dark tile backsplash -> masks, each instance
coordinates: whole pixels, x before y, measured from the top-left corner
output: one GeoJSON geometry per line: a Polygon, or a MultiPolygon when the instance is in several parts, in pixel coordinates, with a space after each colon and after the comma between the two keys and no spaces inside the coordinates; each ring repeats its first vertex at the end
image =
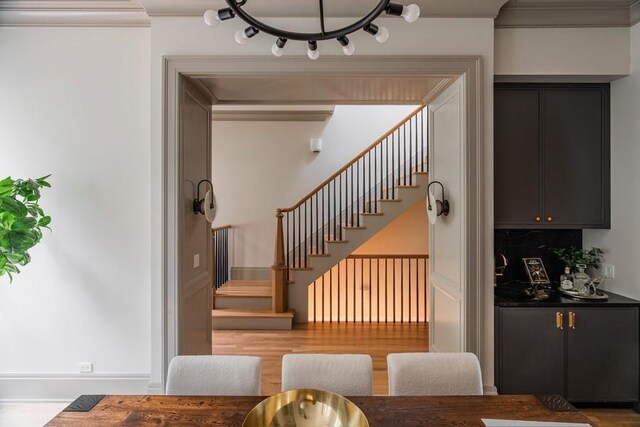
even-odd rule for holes
{"type": "Polygon", "coordinates": [[[505,284],[509,282],[528,282],[528,277],[524,268],[522,258],[529,257],[541,257],[552,282],[559,282],[559,277],[563,272],[565,265],[553,253],[551,249],[571,246],[582,247],[582,230],[495,230],[495,252],[505,254],[509,263],[502,277],[497,278],[498,285],[505,284]]]}

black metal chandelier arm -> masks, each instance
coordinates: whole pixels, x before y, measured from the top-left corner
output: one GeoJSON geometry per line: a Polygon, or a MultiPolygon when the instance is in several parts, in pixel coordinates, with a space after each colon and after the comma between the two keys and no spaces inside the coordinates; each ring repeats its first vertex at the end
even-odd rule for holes
{"type": "Polygon", "coordinates": [[[242,8],[240,4],[245,2],[238,2],[235,0],[225,0],[230,9],[245,22],[263,32],[279,38],[301,41],[315,41],[335,39],[351,34],[363,28],[374,21],[380,14],[386,10],[391,0],[380,0],[379,4],[367,15],[353,24],[337,30],[321,33],[304,33],[287,31],[275,28],[263,23],[247,13],[242,8]]]}
{"type": "Polygon", "coordinates": [[[324,4],[323,0],[319,0],[320,19],[321,29],[322,34],[324,34],[326,33],[325,28],[325,23],[324,8],[324,4]]]}

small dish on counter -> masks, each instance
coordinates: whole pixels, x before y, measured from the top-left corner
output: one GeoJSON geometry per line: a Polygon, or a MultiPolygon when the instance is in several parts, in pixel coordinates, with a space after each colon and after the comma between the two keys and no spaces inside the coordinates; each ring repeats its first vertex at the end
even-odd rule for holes
{"type": "Polygon", "coordinates": [[[597,290],[595,295],[588,295],[582,294],[576,291],[563,289],[560,287],[558,287],[558,291],[565,295],[575,299],[586,300],[608,300],[609,296],[601,290],[597,290]]]}

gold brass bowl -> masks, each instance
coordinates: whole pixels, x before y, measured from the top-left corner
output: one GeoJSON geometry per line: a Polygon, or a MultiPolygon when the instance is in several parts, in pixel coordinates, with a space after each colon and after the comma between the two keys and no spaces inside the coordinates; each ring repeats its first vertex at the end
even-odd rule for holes
{"type": "Polygon", "coordinates": [[[369,423],[361,410],[352,402],[340,395],[327,391],[308,389],[301,389],[282,392],[267,398],[254,407],[244,420],[243,427],[369,427],[369,423]]]}

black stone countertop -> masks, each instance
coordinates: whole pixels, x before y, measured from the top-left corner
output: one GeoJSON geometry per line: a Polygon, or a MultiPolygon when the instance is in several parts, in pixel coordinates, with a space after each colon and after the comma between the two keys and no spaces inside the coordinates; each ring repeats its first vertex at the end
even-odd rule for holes
{"type": "Polygon", "coordinates": [[[557,291],[553,291],[548,300],[538,300],[526,299],[513,296],[500,295],[496,294],[494,298],[494,305],[497,307],[603,307],[601,306],[616,307],[630,306],[640,307],[640,301],[622,296],[605,290],[602,290],[610,297],[606,300],[577,300],[564,295],[557,291]]]}

